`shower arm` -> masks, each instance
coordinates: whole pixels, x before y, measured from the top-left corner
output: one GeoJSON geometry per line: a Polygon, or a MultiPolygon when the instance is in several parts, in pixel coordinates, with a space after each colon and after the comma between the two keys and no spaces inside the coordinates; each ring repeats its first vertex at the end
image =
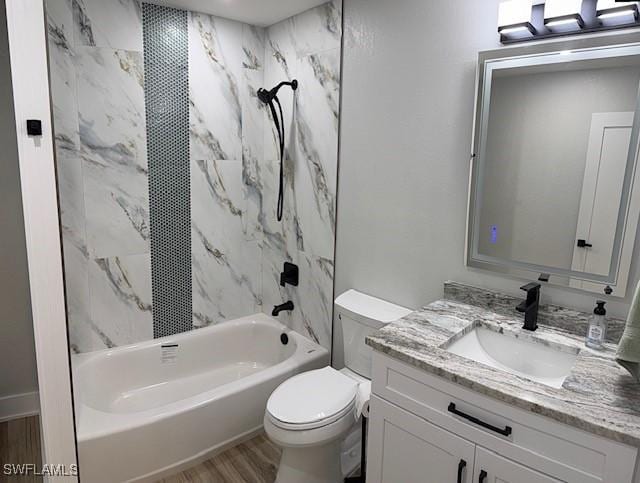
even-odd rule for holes
{"type": "Polygon", "coordinates": [[[294,79],[295,80],[289,81],[285,81],[281,82],[273,88],[267,91],[268,90],[262,88],[258,90],[258,96],[261,101],[267,104],[276,97],[278,90],[284,86],[290,86],[294,91],[297,90],[298,85],[298,81],[294,79]]]}
{"type": "Polygon", "coordinates": [[[278,91],[281,87],[285,86],[289,86],[294,90],[296,90],[298,86],[298,81],[294,79],[295,80],[289,81],[283,81],[278,84],[273,90],[278,91]]]}

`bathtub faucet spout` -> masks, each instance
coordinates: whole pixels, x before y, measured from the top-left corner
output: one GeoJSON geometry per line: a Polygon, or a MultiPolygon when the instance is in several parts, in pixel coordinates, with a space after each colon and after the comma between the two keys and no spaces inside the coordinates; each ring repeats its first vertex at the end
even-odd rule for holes
{"type": "Polygon", "coordinates": [[[279,305],[274,306],[272,313],[272,316],[278,316],[280,312],[285,311],[291,311],[294,309],[294,305],[292,301],[288,301],[284,303],[279,305]]]}

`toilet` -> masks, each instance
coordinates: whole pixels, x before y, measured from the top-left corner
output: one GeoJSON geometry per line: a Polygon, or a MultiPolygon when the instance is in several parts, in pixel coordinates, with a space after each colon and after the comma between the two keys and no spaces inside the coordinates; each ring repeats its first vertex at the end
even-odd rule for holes
{"type": "Polygon", "coordinates": [[[342,442],[358,421],[357,405],[359,388],[365,389],[371,379],[371,350],[365,343],[366,337],[384,326],[409,314],[411,310],[350,289],[335,300],[335,313],[343,332],[345,368],[340,370],[328,367],[299,374],[290,378],[275,389],[268,401],[264,418],[264,428],[269,438],[284,450],[275,483],[337,483],[345,480],[341,463],[342,442]]]}

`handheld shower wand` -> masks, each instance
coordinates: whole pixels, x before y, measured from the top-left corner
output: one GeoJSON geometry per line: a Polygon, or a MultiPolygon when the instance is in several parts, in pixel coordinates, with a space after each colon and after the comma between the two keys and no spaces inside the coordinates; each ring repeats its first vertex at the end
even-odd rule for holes
{"type": "Polygon", "coordinates": [[[261,87],[257,92],[258,99],[269,106],[276,129],[278,133],[280,154],[279,187],[278,193],[277,210],[277,220],[281,221],[283,216],[284,178],[285,137],[285,132],[283,112],[280,102],[277,96],[278,90],[284,86],[289,86],[295,91],[298,87],[298,81],[294,79],[290,82],[284,81],[280,83],[269,91],[261,87]],[[277,112],[274,103],[279,107],[277,112]]]}

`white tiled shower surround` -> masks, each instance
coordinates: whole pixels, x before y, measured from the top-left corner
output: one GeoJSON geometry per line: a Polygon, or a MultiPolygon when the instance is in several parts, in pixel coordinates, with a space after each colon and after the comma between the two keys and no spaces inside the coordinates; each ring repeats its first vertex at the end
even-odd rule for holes
{"type": "MultiPolygon", "coordinates": [[[[336,200],[341,39],[341,0],[335,0],[265,29],[189,11],[189,72],[193,301],[194,325],[213,324],[263,310],[269,314],[273,305],[292,299],[297,309],[291,314],[283,313],[279,318],[284,323],[330,349],[336,200]],[[257,101],[255,90],[294,77],[301,83],[295,96],[283,88],[280,96],[286,116],[287,152],[284,220],[278,224],[275,214],[278,168],[277,136],[266,108],[257,101]],[[300,286],[280,288],[279,277],[285,259],[300,265],[300,286]]],[[[71,346],[79,353],[146,340],[153,337],[142,27],[140,3],[134,0],[47,0],[52,90],[71,346]]]]}

